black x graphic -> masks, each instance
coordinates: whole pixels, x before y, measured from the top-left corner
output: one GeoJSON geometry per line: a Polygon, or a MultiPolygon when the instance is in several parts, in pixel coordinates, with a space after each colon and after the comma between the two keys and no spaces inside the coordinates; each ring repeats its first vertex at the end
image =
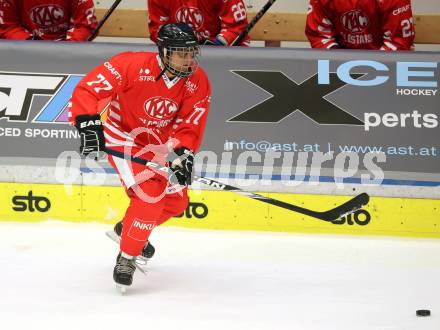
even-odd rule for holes
{"type": "MultiPolygon", "coordinates": [[[[336,73],[330,73],[330,84],[326,85],[319,85],[316,74],[298,85],[281,72],[263,71],[248,71],[234,70],[233,72],[250,81],[273,95],[274,96],[236,116],[230,119],[231,122],[262,122],[272,123],[279,122],[289,115],[298,110],[316,122],[322,124],[363,125],[362,121],[351,115],[323,98],[324,96],[347,84],[338,79],[336,73]]],[[[365,74],[351,74],[352,78],[357,79],[365,74]]]]}

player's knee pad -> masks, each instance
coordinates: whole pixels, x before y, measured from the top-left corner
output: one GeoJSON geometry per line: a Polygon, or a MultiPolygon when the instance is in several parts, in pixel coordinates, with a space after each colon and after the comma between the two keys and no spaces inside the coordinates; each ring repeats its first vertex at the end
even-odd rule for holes
{"type": "Polygon", "coordinates": [[[188,201],[187,192],[185,188],[182,194],[177,194],[169,195],[165,201],[165,206],[159,220],[158,225],[160,225],[170,219],[171,217],[178,216],[185,212],[188,205],[188,201]]]}
{"type": "Polygon", "coordinates": [[[169,210],[171,210],[170,215],[172,217],[180,215],[185,211],[188,205],[188,201],[189,203],[187,196],[180,198],[175,201],[173,201],[173,207],[169,210]]]}
{"type": "Polygon", "coordinates": [[[127,209],[126,214],[130,214],[134,217],[138,217],[147,220],[153,220],[151,221],[157,220],[160,216],[163,210],[165,204],[165,200],[160,201],[156,203],[150,203],[136,197],[131,197],[129,206],[127,209]]]}

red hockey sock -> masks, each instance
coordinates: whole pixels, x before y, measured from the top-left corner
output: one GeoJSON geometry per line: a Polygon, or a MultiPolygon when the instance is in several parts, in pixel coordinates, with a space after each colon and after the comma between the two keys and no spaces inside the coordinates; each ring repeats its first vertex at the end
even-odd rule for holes
{"type": "Polygon", "coordinates": [[[139,256],[151,232],[157,224],[165,204],[165,196],[161,198],[154,198],[162,195],[161,189],[165,189],[166,184],[161,180],[152,179],[142,183],[138,186],[145,194],[151,197],[151,199],[141,198],[141,194],[137,193],[135,188],[130,195],[130,204],[122,221],[123,227],[120,247],[121,251],[132,256],[139,256]]]}
{"type": "Polygon", "coordinates": [[[162,195],[167,183],[160,179],[154,178],[140,184],[137,188],[129,190],[130,204],[122,221],[123,225],[120,248],[124,252],[130,255],[135,256],[139,256],[153,229],[157,226],[168,220],[170,217],[182,214],[185,210],[188,204],[187,189],[185,189],[180,193],[162,195]],[[144,200],[145,195],[150,196],[150,202],[144,200]],[[143,190],[140,194],[135,192],[139,189],[143,190]],[[160,198],[154,198],[156,197],[163,196],[160,198]]]}

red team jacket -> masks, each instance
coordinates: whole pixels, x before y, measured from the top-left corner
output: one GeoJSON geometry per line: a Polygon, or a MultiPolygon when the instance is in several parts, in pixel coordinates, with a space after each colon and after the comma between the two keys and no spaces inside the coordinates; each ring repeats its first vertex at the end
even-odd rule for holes
{"type": "Polygon", "coordinates": [[[414,24],[410,0],[310,0],[306,26],[306,34],[313,48],[331,48],[338,45],[342,48],[359,49],[404,50],[412,50],[414,38],[414,24]]]}
{"type": "Polygon", "coordinates": [[[92,0],[0,0],[0,38],[24,40],[35,35],[44,40],[54,40],[85,41],[96,26],[97,22],[93,1],[92,0]]]}
{"type": "MultiPolygon", "coordinates": [[[[132,154],[147,146],[163,145],[173,138],[175,139],[174,148],[184,146],[196,152],[200,145],[208,113],[210,102],[210,86],[206,73],[199,67],[189,78],[176,78],[171,81],[163,74],[159,81],[154,81],[161,71],[160,60],[157,53],[137,52],[126,52],[116,56],[94,69],[83,78],[77,86],[72,96],[70,104],[70,122],[74,122],[77,115],[98,113],[98,101],[110,97],[111,99],[104,131],[106,140],[106,146],[112,148],[125,147],[132,148],[132,154]]],[[[151,159],[151,155],[147,154],[146,158],[151,159]]]]}
{"type": "MultiPolygon", "coordinates": [[[[248,24],[246,8],[242,0],[230,0],[226,1],[222,0],[148,0],[149,24],[150,38],[156,43],[157,33],[161,26],[166,23],[185,23],[193,27],[200,43],[207,39],[212,41],[220,33],[230,45],[235,39],[248,24]]],[[[246,38],[241,45],[249,45],[249,38],[246,38]]]]}

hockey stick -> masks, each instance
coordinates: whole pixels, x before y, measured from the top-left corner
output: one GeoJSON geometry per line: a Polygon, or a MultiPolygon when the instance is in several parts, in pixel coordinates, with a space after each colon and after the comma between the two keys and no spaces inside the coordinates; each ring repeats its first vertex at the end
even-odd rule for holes
{"type": "Polygon", "coordinates": [[[269,0],[247,25],[246,27],[237,37],[231,44],[231,46],[238,46],[248,34],[250,31],[262,17],[273,4],[276,0],[269,0]]]}
{"type": "Polygon", "coordinates": [[[113,4],[105,14],[104,16],[98,24],[94,31],[92,33],[87,40],[88,41],[93,41],[97,36],[101,28],[122,0],[116,0],[113,4]]]}
{"type": "MultiPolygon", "coordinates": [[[[327,211],[320,212],[308,209],[264,196],[255,193],[244,191],[239,188],[200,176],[194,175],[193,178],[193,182],[199,182],[218,189],[237,193],[244,196],[269,204],[295,212],[313,217],[324,221],[331,222],[336,220],[346,215],[357,211],[369,202],[369,195],[365,193],[361,193],[343,204],[327,211]]],[[[112,156],[132,161],[136,163],[151,167],[161,172],[168,173],[166,174],[171,176],[172,172],[168,167],[136,157],[119,152],[118,151],[106,148],[105,152],[112,156]]]]}
{"type": "MultiPolygon", "coordinates": [[[[276,0],[269,0],[262,8],[254,17],[243,30],[236,38],[231,44],[230,46],[238,46],[248,34],[250,31],[256,24],[266,12],[273,4],[276,0]]],[[[204,45],[216,45],[215,43],[208,39],[204,41],[204,45]]]]}

